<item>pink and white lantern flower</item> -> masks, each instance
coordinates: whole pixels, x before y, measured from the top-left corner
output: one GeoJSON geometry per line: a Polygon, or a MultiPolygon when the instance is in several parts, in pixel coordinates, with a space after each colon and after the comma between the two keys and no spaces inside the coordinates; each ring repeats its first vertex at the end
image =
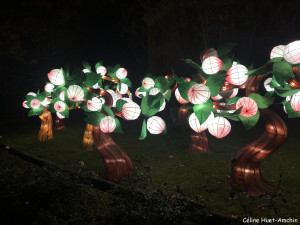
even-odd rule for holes
{"type": "Polygon", "coordinates": [[[243,84],[247,81],[248,77],[249,76],[245,74],[248,72],[248,69],[244,66],[240,64],[236,64],[238,65],[232,65],[228,71],[227,74],[226,81],[234,85],[239,85],[243,84]]]}
{"type": "Polygon", "coordinates": [[[257,103],[252,99],[248,97],[243,97],[239,99],[236,104],[236,109],[240,109],[238,108],[243,107],[240,114],[241,116],[250,117],[254,116],[257,113],[258,109],[257,103]]]}
{"type": "Polygon", "coordinates": [[[150,88],[155,86],[155,83],[153,79],[149,77],[147,77],[143,79],[142,84],[144,88],[148,90],[150,88]]]}
{"type": "Polygon", "coordinates": [[[300,112],[300,91],[298,91],[298,92],[293,95],[292,94],[291,101],[291,107],[292,107],[294,111],[299,112],[300,112]]]}
{"type": "Polygon", "coordinates": [[[116,73],[116,75],[118,79],[123,79],[127,77],[127,70],[124,68],[119,68],[116,73]]]}
{"type": "Polygon", "coordinates": [[[190,101],[187,101],[181,97],[180,93],[178,88],[176,88],[175,92],[175,96],[177,100],[180,104],[185,104],[189,102],[190,101]]]}
{"type": "Polygon", "coordinates": [[[96,73],[104,76],[105,74],[106,76],[107,71],[106,67],[102,66],[100,66],[96,68],[96,73]]]}
{"type": "Polygon", "coordinates": [[[91,98],[93,99],[87,101],[87,108],[91,111],[97,111],[101,109],[102,108],[102,104],[103,104],[101,100],[102,99],[100,99],[96,97],[91,98]]]}
{"type": "Polygon", "coordinates": [[[272,78],[267,78],[264,82],[264,86],[266,90],[266,91],[271,92],[269,91],[274,91],[275,89],[270,86],[270,84],[272,80],[272,78]]]}
{"type": "Polygon", "coordinates": [[[219,72],[222,66],[222,61],[218,57],[212,56],[205,59],[202,64],[202,70],[207,74],[211,75],[215,74],[219,72]]]}
{"type": "Polygon", "coordinates": [[[279,57],[283,57],[284,53],[284,50],[286,46],[284,45],[279,45],[275,47],[271,50],[270,56],[270,60],[271,59],[279,57]]]}
{"type": "Polygon", "coordinates": [[[121,112],[123,117],[127,120],[134,120],[138,118],[141,112],[140,106],[134,102],[129,102],[125,103],[122,107],[122,111],[121,112]]]}
{"type": "Polygon", "coordinates": [[[38,99],[34,99],[30,102],[30,106],[33,108],[37,108],[40,107],[41,103],[38,99]]]}
{"type": "Polygon", "coordinates": [[[231,130],[231,125],[229,121],[226,118],[222,117],[214,117],[216,118],[212,119],[208,126],[208,129],[209,133],[217,138],[222,138],[228,135],[231,130]]]}
{"type": "Polygon", "coordinates": [[[25,108],[29,108],[27,105],[27,101],[23,101],[22,106],[25,108]]]}
{"type": "Polygon", "coordinates": [[[146,92],[142,92],[138,90],[140,90],[140,88],[137,88],[135,92],[136,97],[141,98],[143,98],[140,96],[144,96],[142,97],[146,96],[146,92]]]}
{"type": "Polygon", "coordinates": [[[195,84],[189,89],[188,94],[188,98],[191,103],[196,104],[202,104],[206,102],[210,97],[210,91],[208,87],[206,85],[202,84],[195,84]]]}
{"type": "Polygon", "coordinates": [[[55,86],[51,83],[47,83],[49,84],[46,84],[44,88],[46,92],[47,92],[51,93],[53,90],[55,86]]]}
{"type": "Polygon", "coordinates": [[[112,133],[116,127],[116,123],[114,118],[110,116],[105,116],[105,117],[101,119],[100,126],[101,131],[104,133],[112,133]]]}
{"type": "Polygon", "coordinates": [[[300,40],[289,43],[286,47],[285,47],[283,56],[286,61],[292,64],[299,64],[300,62],[300,40]]]}
{"type": "Polygon", "coordinates": [[[120,89],[118,84],[117,89],[117,90],[121,95],[122,93],[122,95],[127,93],[128,89],[128,85],[123,83],[120,84],[120,89]]]}
{"type": "Polygon", "coordinates": [[[61,112],[65,111],[66,107],[66,104],[62,101],[58,101],[54,104],[54,108],[57,112],[61,112]]]}
{"type": "Polygon", "coordinates": [[[195,113],[193,113],[189,116],[188,121],[191,128],[193,130],[197,133],[199,133],[207,129],[209,124],[213,119],[214,117],[214,113],[213,115],[212,111],[208,118],[203,122],[205,123],[200,124],[200,122],[196,116],[195,113]]]}
{"type": "Polygon", "coordinates": [[[159,134],[163,132],[165,128],[165,123],[163,119],[157,116],[153,116],[149,118],[148,117],[147,124],[147,130],[152,134],[159,134]]]}
{"type": "Polygon", "coordinates": [[[48,78],[52,84],[57,85],[61,85],[65,83],[65,81],[62,70],[60,69],[55,69],[51,70],[48,74],[48,78]]]}
{"type": "Polygon", "coordinates": [[[82,88],[80,86],[76,85],[70,85],[68,89],[67,88],[67,92],[68,98],[72,101],[83,101],[84,96],[84,92],[82,88]]]}

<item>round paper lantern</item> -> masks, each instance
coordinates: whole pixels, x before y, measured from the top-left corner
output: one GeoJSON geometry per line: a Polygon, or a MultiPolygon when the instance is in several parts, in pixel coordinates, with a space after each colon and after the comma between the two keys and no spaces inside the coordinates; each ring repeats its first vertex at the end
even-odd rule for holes
{"type": "Polygon", "coordinates": [[[68,89],[67,88],[67,92],[68,98],[72,101],[82,101],[84,97],[84,92],[82,88],[80,86],[76,85],[70,85],[68,89]]]}
{"type": "Polygon", "coordinates": [[[257,113],[258,109],[257,104],[254,100],[248,97],[243,97],[239,99],[236,104],[236,109],[243,107],[241,111],[240,115],[247,117],[249,117],[253,116],[257,113]]]}
{"type": "Polygon", "coordinates": [[[283,56],[286,61],[292,64],[296,64],[300,63],[300,41],[295,41],[290,43],[285,47],[284,51],[284,55],[283,56]]]}
{"type": "Polygon", "coordinates": [[[91,98],[93,99],[87,101],[87,108],[92,111],[97,111],[101,109],[102,105],[102,101],[96,97],[91,98]]]}
{"type": "Polygon", "coordinates": [[[201,104],[206,102],[210,97],[210,91],[208,87],[203,84],[195,84],[189,89],[188,94],[188,98],[191,103],[196,104],[201,104]]]}
{"type": "Polygon", "coordinates": [[[102,118],[100,124],[100,128],[102,132],[107,133],[112,133],[114,130],[116,126],[116,123],[113,117],[109,116],[105,116],[107,117],[102,118]]]}
{"type": "Polygon", "coordinates": [[[187,101],[181,97],[180,92],[179,94],[179,90],[178,87],[175,91],[175,96],[177,100],[180,104],[185,104],[189,102],[187,101]]]}
{"type": "Polygon", "coordinates": [[[49,81],[55,85],[61,85],[65,83],[65,80],[61,69],[55,69],[51,70],[48,74],[48,79],[51,80],[49,81]]]}
{"type": "Polygon", "coordinates": [[[48,93],[52,92],[55,86],[51,83],[47,83],[49,84],[46,84],[44,88],[46,92],[50,92],[48,93]]]}
{"type": "Polygon", "coordinates": [[[218,57],[218,54],[216,50],[212,48],[208,48],[210,49],[206,49],[201,53],[200,58],[201,62],[202,62],[209,57],[215,56],[213,57],[218,57]]]}
{"type": "Polygon", "coordinates": [[[122,99],[122,95],[113,91],[114,90],[108,89],[107,92],[110,93],[111,97],[112,96],[113,101],[113,105],[111,106],[116,107],[116,104],[117,100],[122,99]]]}
{"type": "Polygon", "coordinates": [[[37,95],[33,92],[29,92],[27,95],[35,96],[37,95]]]}
{"type": "Polygon", "coordinates": [[[96,73],[104,76],[107,72],[107,70],[104,66],[100,66],[96,69],[96,73]]]}
{"type": "Polygon", "coordinates": [[[121,112],[123,117],[128,120],[134,120],[138,118],[141,112],[140,106],[134,102],[128,102],[123,105],[122,110],[121,112]]]}
{"type": "Polygon", "coordinates": [[[65,101],[65,91],[63,91],[59,94],[59,98],[63,101],[65,101]]]}
{"type": "Polygon", "coordinates": [[[272,80],[272,78],[268,78],[264,81],[264,85],[265,89],[269,92],[270,91],[274,91],[275,89],[271,87],[270,88],[270,84],[272,80]]]}
{"type": "Polygon", "coordinates": [[[293,95],[291,99],[291,107],[292,107],[294,111],[299,112],[300,112],[300,91],[299,91],[293,95]]]}
{"type": "Polygon", "coordinates": [[[212,56],[207,58],[203,61],[202,66],[203,71],[207,74],[215,74],[219,72],[222,66],[222,62],[218,57],[212,56]]]}
{"type": "Polygon", "coordinates": [[[58,112],[56,112],[57,117],[61,119],[64,119],[66,117],[64,116],[58,112]]]}
{"type": "Polygon", "coordinates": [[[27,105],[27,101],[23,101],[22,106],[25,108],[29,108],[27,105]]]}
{"type": "Polygon", "coordinates": [[[57,112],[61,112],[65,111],[66,107],[66,104],[62,101],[58,101],[54,104],[54,108],[57,112]]]}
{"type": "Polygon", "coordinates": [[[215,101],[222,99],[223,97],[218,94],[219,95],[214,96],[216,97],[210,97],[215,101]]]}
{"type": "Polygon", "coordinates": [[[248,72],[248,69],[244,66],[240,64],[238,64],[236,65],[231,66],[227,73],[228,77],[227,75],[226,80],[230,83],[234,85],[240,85],[246,82],[248,78],[248,75],[245,74],[248,72]]]}
{"type": "Polygon", "coordinates": [[[30,102],[30,106],[33,108],[37,108],[40,107],[41,103],[38,99],[34,99],[30,102]]]}
{"type": "Polygon", "coordinates": [[[127,75],[127,70],[124,68],[119,68],[116,73],[117,78],[120,79],[124,79],[127,75]]]}
{"type": "Polygon", "coordinates": [[[238,93],[239,89],[238,88],[234,88],[233,90],[232,88],[232,94],[228,97],[231,98],[235,97],[238,93]]]}
{"type": "Polygon", "coordinates": [[[208,126],[208,130],[210,134],[218,138],[222,138],[226,136],[230,132],[231,128],[231,124],[230,123],[226,118],[222,117],[214,117],[216,118],[212,119],[208,126]]]}
{"type": "Polygon", "coordinates": [[[98,83],[95,84],[95,86],[94,84],[92,88],[95,89],[100,89],[100,87],[98,83]]]}
{"type": "Polygon", "coordinates": [[[132,102],[134,101],[130,98],[128,97],[122,97],[122,101],[123,100],[127,102],[132,102]]]}
{"type": "Polygon", "coordinates": [[[159,93],[161,91],[159,89],[154,87],[155,88],[151,88],[149,92],[149,95],[155,95],[159,93]]]}
{"type": "Polygon", "coordinates": [[[85,73],[90,73],[91,71],[90,70],[85,68],[86,69],[81,70],[85,73]]]}
{"type": "Polygon", "coordinates": [[[145,95],[146,97],[146,92],[140,92],[139,89],[141,88],[137,88],[135,92],[135,94],[138,98],[142,98],[141,95],[144,97],[145,95]]]}
{"type": "Polygon", "coordinates": [[[271,50],[270,56],[270,60],[271,59],[278,57],[283,57],[284,53],[284,50],[286,46],[284,45],[279,45],[275,47],[271,50]]]}
{"type": "Polygon", "coordinates": [[[188,119],[190,127],[196,132],[199,133],[207,129],[209,124],[213,119],[214,118],[214,114],[212,112],[205,122],[201,124],[200,123],[200,122],[196,116],[195,113],[192,113],[189,117],[188,119]]]}
{"type": "Polygon", "coordinates": [[[155,83],[153,79],[149,77],[147,77],[143,79],[142,84],[145,89],[150,89],[148,88],[154,87],[155,83]]]}
{"type": "Polygon", "coordinates": [[[153,116],[149,118],[148,117],[147,123],[147,127],[148,131],[152,134],[159,134],[163,132],[165,128],[165,124],[164,120],[157,116],[153,116]]]}
{"type": "Polygon", "coordinates": [[[159,110],[159,112],[164,110],[165,109],[166,103],[165,98],[164,101],[159,110]]]}
{"type": "Polygon", "coordinates": [[[287,96],[286,99],[287,102],[291,100],[291,96],[287,96]]]}
{"type": "Polygon", "coordinates": [[[117,85],[117,89],[120,94],[126,94],[128,90],[128,85],[123,83],[122,82],[119,89],[119,85],[117,85]]]}
{"type": "Polygon", "coordinates": [[[47,97],[45,97],[45,99],[40,103],[44,106],[46,106],[50,104],[51,100],[47,97]]]}

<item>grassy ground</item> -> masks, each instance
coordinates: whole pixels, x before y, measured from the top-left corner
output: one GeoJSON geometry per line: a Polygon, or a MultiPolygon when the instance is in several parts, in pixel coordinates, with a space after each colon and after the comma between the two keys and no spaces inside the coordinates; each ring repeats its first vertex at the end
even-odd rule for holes
{"type": "MultiPolygon", "coordinates": [[[[228,136],[220,140],[208,135],[211,154],[201,155],[191,155],[184,153],[189,141],[189,135],[179,127],[169,124],[167,135],[150,135],[143,141],[138,140],[141,124],[140,120],[134,122],[126,121],[122,122],[124,134],[114,134],[114,139],[132,159],[134,165],[147,165],[151,166],[152,187],[165,184],[169,187],[177,190],[186,196],[204,203],[212,212],[232,217],[238,217],[251,216],[257,218],[264,217],[299,218],[300,212],[300,181],[299,176],[300,172],[299,131],[296,127],[300,125],[300,120],[291,119],[286,122],[289,129],[287,141],[280,149],[265,160],[262,165],[262,173],[266,180],[276,185],[280,181],[277,196],[251,197],[242,194],[233,196],[227,186],[227,182],[230,174],[231,160],[240,148],[260,136],[263,130],[262,123],[249,131],[245,131],[239,123],[232,123],[233,129],[228,136]]],[[[63,132],[55,132],[53,141],[42,143],[37,140],[39,124],[38,118],[29,118],[23,122],[1,128],[2,142],[36,156],[63,165],[76,165],[84,163],[83,170],[92,171],[102,177],[104,172],[101,156],[95,151],[89,152],[82,150],[81,143],[85,125],[81,118],[77,120],[82,115],[75,115],[65,122],[68,129],[63,132]]]]}

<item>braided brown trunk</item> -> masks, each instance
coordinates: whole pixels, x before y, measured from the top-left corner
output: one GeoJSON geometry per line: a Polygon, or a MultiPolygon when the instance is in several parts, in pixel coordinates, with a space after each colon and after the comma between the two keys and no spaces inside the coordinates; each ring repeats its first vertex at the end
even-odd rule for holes
{"type": "Polygon", "coordinates": [[[92,151],[94,146],[93,129],[93,125],[91,125],[87,123],[86,126],[84,133],[84,138],[83,136],[82,144],[85,150],[90,151],[92,151]]]}
{"type": "Polygon", "coordinates": [[[52,121],[52,117],[50,112],[45,108],[43,114],[39,116],[41,120],[41,125],[38,136],[39,141],[43,141],[52,140],[53,138],[52,121]]]}

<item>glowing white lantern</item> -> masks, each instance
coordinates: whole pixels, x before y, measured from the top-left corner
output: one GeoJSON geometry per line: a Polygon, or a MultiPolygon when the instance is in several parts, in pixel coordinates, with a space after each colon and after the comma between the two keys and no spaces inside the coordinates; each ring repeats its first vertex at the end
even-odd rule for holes
{"type": "Polygon", "coordinates": [[[202,84],[195,84],[189,89],[188,94],[188,98],[191,103],[196,104],[201,104],[206,102],[210,97],[210,91],[208,87],[206,85],[202,84]]]}
{"type": "Polygon", "coordinates": [[[226,80],[230,83],[234,85],[240,85],[246,82],[248,78],[248,75],[245,74],[248,72],[248,69],[244,66],[240,64],[236,64],[238,65],[234,65],[228,70],[226,80]]]}
{"type": "Polygon", "coordinates": [[[100,110],[102,106],[102,102],[99,98],[95,97],[91,98],[93,99],[87,101],[87,108],[92,111],[96,111],[100,110]]]}
{"type": "Polygon", "coordinates": [[[85,73],[89,73],[92,72],[88,69],[83,69],[82,71],[85,73]]]}
{"type": "Polygon", "coordinates": [[[269,92],[270,91],[274,91],[274,88],[270,87],[270,84],[272,80],[272,78],[267,78],[264,82],[264,86],[267,91],[269,92]]]}
{"type": "Polygon", "coordinates": [[[104,76],[107,72],[107,69],[103,66],[101,66],[96,69],[96,73],[104,76]]]}
{"type": "Polygon", "coordinates": [[[59,98],[63,101],[65,101],[65,91],[62,91],[59,96],[59,98]]]}
{"type": "Polygon", "coordinates": [[[146,92],[140,92],[139,89],[141,88],[137,88],[135,92],[135,95],[139,98],[141,98],[141,96],[139,95],[146,96],[146,92]]]}
{"type": "Polygon", "coordinates": [[[210,97],[215,101],[219,100],[223,98],[222,96],[218,94],[219,95],[214,96],[216,97],[210,97]]]}
{"type": "Polygon", "coordinates": [[[209,130],[210,134],[218,138],[222,138],[226,136],[230,132],[231,128],[231,124],[230,123],[226,118],[222,117],[216,117],[209,123],[208,128],[208,132],[209,130]]]}
{"type": "Polygon", "coordinates": [[[112,96],[113,101],[113,105],[111,106],[116,107],[116,104],[117,100],[122,99],[122,95],[113,91],[114,90],[108,89],[107,92],[110,93],[111,97],[112,96]]]}
{"type": "Polygon", "coordinates": [[[149,77],[147,77],[143,79],[142,84],[145,89],[150,89],[148,88],[154,87],[155,83],[153,79],[149,77]]]}
{"type": "Polygon", "coordinates": [[[41,104],[39,100],[38,99],[34,99],[30,102],[30,106],[33,108],[38,108],[41,104]]]}
{"type": "Polygon", "coordinates": [[[92,88],[95,89],[100,89],[100,87],[98,83],[95,84],[95,86],[94,84],[92,88]]]}
{"type": "Polygon", "coordinates": [[[107,117],[102,118],[100,124],[100,128],[102,132],[107,133],[112,133],[114,130],[116,126],[116,123],[113,117],[109,116],[105,116],[107,117]]]}
{"type": "Polygon", "coordinates": [[[56,112],[57,117],[61,119],[64,119],[66,117],[64,116],[58,112],[56,112]]]}
{"type": "Polygon", "coordinates": [[[257,103],[252,99],[248,97],[243,97],[239,99],[236,104],[236,109],[243,107],[241,111],[240,115],[247,117],[249,117],[253,116],[257,113],[258,109],[257,103]]]}
{"type": "Polygon", "coordinates": [[[51,100],[47,97],[45,97],[45,99],[40,103],[44,106],[46,106],[50,104],[51,100]]]}
{"type": "Polygon", "coordinates": [[[157,116],[153,116],[149,118],[148,117],[147,123],[147,127],[148,131],[152,134],[159,134],[163,132],[165,128],[165,124],[164,120],[157,116]]]}
{"type": "Polygon", "coordinates": [[[51,83],[47,83],[49,84],[46,84],[44,88],[46,92],[50,92],[48,93],[52,92],[55,86],[51,83]]]}
{"type": "Polygon", "coordinates": [[[286,61],[292,64],[296,64],[300,63],[300,41],[295,41],[290,43],[285,47],[284,51],[284,55],[283,56],[286,61]]]}
{"type": "Polygon", "coordinates": [[[214,118],[214,114],[212,112],[210,115],[207,119],[207,120],[204,121],[204,123],[200,124],[200,122],[196,116],[195,113],[192,113],[189,117],[188,119],[190,127],[196,132],[199,133],[207,129],[209,124],[213,119],[214,118]]]}
{"type": "Polygon", "coordinates": [[[286,99],[287,102],[291,100],[291,96],[287,96],[286,99]]]}
{"type": "Polygon", "coordinates": [[[271,50],[270,56],[270,60],[271,59],[278,57],[283,57],[284,53],[284,50],[286,46],[284,45],[279,45],[275,47],[271,50]]]}
{"type": "Polygon", "coordinates": [[[37,95],[33,92],[29,92],[27,95],[35,96],[37,95]]]}
{"type": "Polygon", "coordinates": [[[65,80],[61,69],[55,69],[51,70],[48,74],[48,79],[51,80],[49,81],[55,85],[61,85],[65,83],[65,80]]]}
{"type": "Polygon", "coordinates": [[[150,92],[149,90],[149,95],[155,95],[159,93],[161,91],[157,88],[151,88],[150,92]]]}
{"type": "Polygon", "coordinates": [[[179,94],[179,90],[178,87],[175,91],[175,96],[177,100],[180,104],[185,104],[189,102],[187,101],[181,97],[180,92],[179,94]]]}
{"type": "Polygon", "coordinates": [[[200,57],[201,61],[202,62],[209,57],[215,56],[213,57],[218,57],[218,54],[216,50],[212,48],[210,48],[205,50],[204,51],[201,55],[200,57]]]}
{"type": "Polygon", "coordinates": [[[219,72],[222,66],[222,62],[218,57],[212,56],[207,58],[203,61],[202,66],[203,71],[207,74],[215,74],[219,72]]]}
{"type": "Polygon", "coordinates": [[[65,111],[66,107],[66,104],[62,101],[58,101],[54,104],[54,108],[57,112],[61,112],[65,111]]]}
{"type": "Polygon", "coordinates": [[[117,78],[120,79],[124,79],[127,75],[127,70],[124,68],[119,68],[116,73],[117,78]]]}
{"type": "Polygon", "coordinates": [[[117,87],[118,92],[121,94],[126,94],[128,90],[128,85],[123,83],[121,83],[120,88],[119,90],[119,84],[117,87]]]}
{"type": "Polygon", "coordinates": [[[122,101],[123,100],[127,102],[132,102],[134,101],[130,98],[126,97],[122,97],[122,101]]]}
{"type": "Polygon", "coordinates": [[[128,102],[123,105],[122,110],[121,112],[123,117],[128,120],[134,120],[138,118],[141,112],[141,110],[138,104],[137,104],[133,102],[128,102]]]}
{"type": "Polygon", "coordinates": [[[27,103],[27,101],[23,101],[22,106],[25,108],[29,108],[26,103],[27,103]]]}
{"type": "Polygon", "coordinates": [[[166,103],[165,98],[164,101],[162,105],[159,110],[159,112],[164,110],[165,109],[166,103]]]}
{"type": "Polygon", "coordinates": [[[71,85],[67,90],[67,94],[69,99],[72,101],[82,101],[84,97],[84,92],[82,88],[80,86],[76,85],[71,85]]]}
{"type": "Polygon", "coordinates": [[[235,88],[231,91],[233,91],[231,95],[228,97],[231,98],[235,97],[238,93],[239,89],[237,88],[235,88]]]}
{"type": "Polygon", "coordinates": [[[291,99],[291,107],[292,107],[294,111],[299,112],[300,112],[300,91],[299,91],[293,95],[291,99]]]}

